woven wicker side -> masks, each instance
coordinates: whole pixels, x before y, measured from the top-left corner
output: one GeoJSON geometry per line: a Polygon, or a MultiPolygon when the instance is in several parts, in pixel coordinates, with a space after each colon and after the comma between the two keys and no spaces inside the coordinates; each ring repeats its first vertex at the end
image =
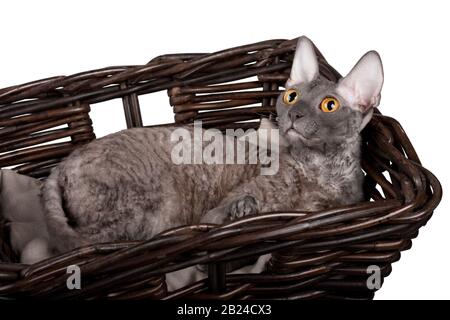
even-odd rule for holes
{"type": "Polygon", "coordinates": [[[29,108],[26,113],[8,116],[8,112],[0,112],[0,168],[14,166],[19,173],[39,178],[47,176],[51,168],[78,146],[95,139],[92,126],[92,122],[89,116],[90,106],[78,102],[67,106],[62,106],[46,110],[33,111],[33,108],[29,108]],[[70,138],[65,141],[60,140],[65,138],[70,138]]]}

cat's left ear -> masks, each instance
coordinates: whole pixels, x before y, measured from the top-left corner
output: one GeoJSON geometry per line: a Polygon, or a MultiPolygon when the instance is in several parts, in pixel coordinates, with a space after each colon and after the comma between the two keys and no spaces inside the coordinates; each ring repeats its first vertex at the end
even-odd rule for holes
{"type": "Polygon", "coordinates": [[[350,103],[350,107],[360,111],[365,114],[373,112],[373,108],[377,107],[379,103],[384,79],[383,68],[381,59],[379,55],[376,51],[369,51],[362,57],[349,73],[348,75],[340,80],[337,87],[338,93],[346,99],[350,103]]]}
{"type": "Polygon", "coordinates": [[[305,36],[301,36],[298,41],[292,65],[290,76],[286,83],[286,87],[297,85],[303,83],[307,83],[312,81],[318,77],[319,73],[319,66],[317,57],[314,48],[314,46],[311,40],[305,36]]]}

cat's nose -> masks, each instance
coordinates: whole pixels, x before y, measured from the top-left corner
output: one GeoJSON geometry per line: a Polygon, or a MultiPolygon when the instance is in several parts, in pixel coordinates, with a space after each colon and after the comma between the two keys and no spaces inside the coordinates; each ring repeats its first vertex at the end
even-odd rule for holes
{"type": "Polygon", "coordinates": [[[292,122],[296,122],[294,121],[298,120],[304,116],[304,115],[301,111],[292,109],[289,112],[289,116],[292,122]]]}

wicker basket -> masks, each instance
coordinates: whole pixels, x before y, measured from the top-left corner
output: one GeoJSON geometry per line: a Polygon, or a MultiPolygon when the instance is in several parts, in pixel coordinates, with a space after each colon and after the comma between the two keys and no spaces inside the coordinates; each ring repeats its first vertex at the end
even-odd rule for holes
{"type": "MultiPolygon", "coordinates": [[[[8,242],[8,229],[0,227],[0,297],[13,298],[19,297],[138,299],[142,298],[167,299],[187,297],[197,299],[304,299],[309,298],[372,299],[375,291],[367,287],[368,265],[379,265],[383,278],[391,273],[391,264],[399,259],[401,251],[409,249],[421,226],[425,225],[441,198],[441,187],[436,177],[422,166],[412,145],[398,122],[377,112],[363,133],[363,168],[366,174],[365,184],[366,202],[307,215],[297,212],[274,213],[240,220],[228,226],[193,225],[171,230],[149,241],[101,244],[84,247],[31,266],[19,264],[8,242]],[[165,273],[197,264],[208,264],[208,278],[173,292],[168,292],[165,280],[165,273]],[[230,261],[257,256],[269,252],[273,253],[268,270],[262,274],[228,274],[226,266],[230,261]],[[82,268],[82,290],[68,290],[66,286],[66,266],[76,264],[82,268]]],[[[14,167],[17,172],[44,180],[52,168],[73,150],[95,138],[89,113],[92,104],[116,98],[122,98],[127,127],[139,127],[143,125],[140,113],[139,96],[167,89],[174,110],[176,123],[190,123],[195,119],[203,119],[203,125],[217,128],[256,127],[260,117],[273,114],[275,100],[288,76],[297,39],[265,41],[208,54],[174,54],[157,57],[145,65],[112,67],[85,72],[69,76],[58,76],[0,90],[0,168],[14,167]],[[71,141],[48,143],[69,136],[71,141]]],[[[335,82],[340,76],[318,52],[321,74],[335,82]]]]}

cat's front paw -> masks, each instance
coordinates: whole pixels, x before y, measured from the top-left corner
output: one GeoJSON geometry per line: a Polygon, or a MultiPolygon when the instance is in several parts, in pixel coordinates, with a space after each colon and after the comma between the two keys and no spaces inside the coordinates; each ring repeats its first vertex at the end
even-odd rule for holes
{"type": "Polygon", "coordinates": [[[257,200],[253,197],[249,195],[247,195],[235,201],[234,201],[230,204],[229,209],[230,219],[232,220],[240,218],[244,216],[258,213],[258,204],[257,200]]]}

